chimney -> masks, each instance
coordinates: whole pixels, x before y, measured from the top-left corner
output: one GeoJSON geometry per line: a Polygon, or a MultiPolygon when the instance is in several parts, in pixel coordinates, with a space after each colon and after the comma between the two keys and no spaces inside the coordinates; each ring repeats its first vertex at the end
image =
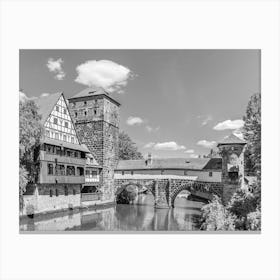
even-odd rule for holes
{"type": "Polygon", "coordinates": [[[152,156],[150,152],[148,155],[148,157],[146,161],[146,165],[151,166],[152,162],[152,156]]]}

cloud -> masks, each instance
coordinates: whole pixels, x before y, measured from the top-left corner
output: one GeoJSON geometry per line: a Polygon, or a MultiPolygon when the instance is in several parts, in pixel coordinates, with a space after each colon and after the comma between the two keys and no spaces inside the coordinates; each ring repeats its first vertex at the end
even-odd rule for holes
{"type": "Polygon", "coordinates": [[[46,97],[50,95],[50,93],[43,93],[39,96],[42,97],[46,97]]]}
{"type": "Polygon", "coordinates": [[[244,137],[242,130],[243,129],[235,129],[237,130],[233,131],[233,134],[239,138],[243,140],[245,140],[244,137]]]}
{"type": "Polygon", "coordinates": [[[144,148],[151,148],[156,144],[154,142],[150,142],[145,145],[144,144],[144,148]]]}
{"type": "Polygon", "coordinates": [[[26,102],[24,101],[28,100],[28,98],[26,94],[24,92],[20,91],[19,92],[19,100],[22,102],[26,102]]]}
{"type": "Polygon", "coordinates": [[[193,158],[198,158],[200,156],[196,154],[192,154],[188,157],[193,158]]]}
{"type": "Polygon", "coordinates": [[[207,125],[211,120],[212,122],[212,118],[213,119],[211,115],[207,116],[203,119],[203,120],[201,125],[203,126],[207,125]]]}
{"type": "Polygon", "coordinates": [[[150,125],[146,125],[146,128],[148,132],[155,132],[159,130],[161,128],[159,126],[154,128],[151,126],[150,125]]]}
{"type": "Polygon", "coordinates": [[[144,122],[143,119],[142,119],[139,117],[133,117],[131,116],[127,119],[126,123],[131,126],[135,125],[139,125],[143,123],[144,122]]]}
{"type": "Polygon", "coordinates": [[[214,141],[201,140],[197,142],[197,145],[199,145],[205,148],[211,148],[215,146],[216,142],[214,141]]]}
{"type": "Polygon", "coordinates": [[[66,75],[62,68],[63,61],[62,58],[55,60],[53,58],[49,58],[46,64],[50,72],[56,73],[55,74],[55,78],[58,80],[63,80],[66,75]]]}
{"type": "Polygon", "coordinates": [[[244,121],[239,119],[240,120],[227,120],[223,122],[218,123],[217,125],[212,128],[215,130],[234,130],[242,128],[244,124],[244,121]]]}
{"type": "Polygon", "coordinates": [[[189,150],[184,151],[184,153],[194,153],[194,150],[193,149],[189,149],[189,150]]]}
{"type": "Polygon", "coordinates": [[[170,150],[174,151],[179,150],[184,150],[185,148],[186,147],[182,145],[178,145],[176,142],[172,141],[169,141],[171,142],[167,142],[157,143],[152,147],[156,150],[170,150]]]}
{"type": "Polygon", "coordinates": [[[101,87],[110,92],[124,93],[124,88],[127,84],[128,80],[135,77],[131,70],[123,66],[112,61],[106,60],[98,60],[100,61],[93,60],[89,60],[84,63],[77,66],[76,69],[78,75],[75,81],[84,85],[92,87],[101,87]]]}

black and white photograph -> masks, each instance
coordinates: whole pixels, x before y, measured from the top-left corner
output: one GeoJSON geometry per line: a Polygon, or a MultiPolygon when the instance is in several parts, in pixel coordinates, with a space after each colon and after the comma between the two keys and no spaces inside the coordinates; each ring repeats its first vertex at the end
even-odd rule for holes
{"type": "Polygon", "coordinates": [[[20,216],[20,231],[111,231],[130,231],[134,232],[151,231],[181,232],[188,231],[261,231],[261,103],[260,80],[261,50],[247,50],[20,50],[19,130],[20,166],[19,172],[20,216]]]}
{"type": "Polygon", "coordinates": [[[150,0],[55,0],[0,0],[0,280],[246,280],[280,280],[280,70],[280,2],[276,0],[150,0]]]}

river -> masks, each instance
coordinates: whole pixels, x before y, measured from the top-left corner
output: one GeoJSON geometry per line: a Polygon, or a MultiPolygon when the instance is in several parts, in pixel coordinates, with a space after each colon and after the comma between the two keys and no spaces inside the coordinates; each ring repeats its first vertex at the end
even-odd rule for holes
{"type": "Polygon", "coordinates": [[[203,204],[199,202],[190,201],[185,198],[176,198],[175,203],[175,207],[171,209],[156,209],[153,205],[154,201],[151,195],[139,196],[137,203],[141,203],[141,205],[137,204],[131,205],[123,204],[119,204],[105,208],[84,210],[76,210],[58,213],[47,214],[32,218],[26,218],[21,220],[20,225],[20,231],[38,231],[42,232],[55,231],[108,231],[110,232],[117,231],[187,231],[198,230],[198,221],[200,213],[200,209],[203,204]]]}

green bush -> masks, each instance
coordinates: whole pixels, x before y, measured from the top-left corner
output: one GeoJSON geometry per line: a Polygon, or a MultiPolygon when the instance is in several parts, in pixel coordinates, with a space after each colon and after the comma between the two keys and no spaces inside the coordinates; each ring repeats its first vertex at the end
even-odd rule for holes
{"type": "Polygon", "coordinates": [[[215,195],[212,201],[208,204],[202,207],[202,211],[201,228],[203,230],[211,231],[222,230],[235,230],[235,216],[230,213],[223,205],[219,197],[215,195]]]}

